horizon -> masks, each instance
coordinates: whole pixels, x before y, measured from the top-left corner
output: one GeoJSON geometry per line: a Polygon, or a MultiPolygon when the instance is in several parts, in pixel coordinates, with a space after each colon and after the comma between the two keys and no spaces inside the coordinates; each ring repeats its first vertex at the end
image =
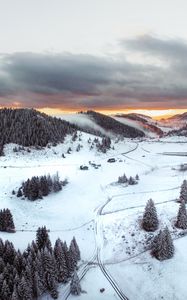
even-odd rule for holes
{"type": "MultiPolygon", "coordinates": [[[[178,109],[156,110],[137,109],[115,110],[107,110],[91,109],[91,110],[108,115],[123,114],[131,114],[129,113],[141,114],[152,117],[153,119],[157,120],[166,119],[175,115],[180,114],[187,112],[187,109],[178,109]]],[[[90,109],[76,110],[65,110],[45,108],[43,109],[37,109],[40,111],[50,115],[57,115],[77,113],[81,111],[86,111],[90,109]]]]}
{"type": "Polygon", "coordinates": [[[82,111],[85,112],[89,110],[95,111],[110,116],[120,114],[129,114],[133,113],[136,114],[140,114],[151,117],[151,118],[156,120],[167,119],[173,116],[180,114],[187,113],[187,108],[185,109],[168,109],[164,110],[160,109],[155,110],[143,109],[124,109],[118,110],[112,109],[114,110],[100,109],[89,109],[69,110],[61,109],[45,108],[37,109],[39,108],[29,107],[11,107],[3,106],[5,107],[0,107],[0,109],[6,108],[15,109],[34,109],[49,115],[53,116],[57,116],[65,114],[74,114],[78,113],[82,111]]]}

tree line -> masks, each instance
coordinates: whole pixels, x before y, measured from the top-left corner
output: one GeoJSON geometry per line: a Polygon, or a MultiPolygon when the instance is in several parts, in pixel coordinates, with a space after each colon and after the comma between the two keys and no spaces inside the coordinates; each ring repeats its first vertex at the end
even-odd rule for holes
{"type": "Polygon", "coordinates": [[[79,294],[81,290],[78,278],[76,272],[77,264],[80,259],[80,251],[75,238],[73,238],[69,246],[64,242],[59,239],[56,240],[54,247],[52,247],[48,232],[45,226],[38,228],[36,235],[36,240],[29,244],[26,250],[22,254],[19,250],[15,250],[13,243],[12,243],[7,240],[4,242],[0,238],[0,300],[30,300],[37,299],[45,293],[49,293],[53,299],[58,299],[58,283],[65,283],[71,280],[71,292],[74,294],[79,294]]]}
{"type": "Polygon", "coordinates": [[[90,110],[86,111],[88,112],[80,112],[80,113],[89,115],[96,123],[97,124],[107,131],[105,132],[109,131],[114,134],[120,135],[124,137],[131,138],[142,137],[146,135],[141,131],[137,129],[119,122],[113,118],[97,112],[90,110]]]}
{"type": "Polygon", "coordinates": [[[56,143],[63,142],[66,135],[69,134],[73,134],[77,130],[76,126],[58,118],[49,116],[33,109],[16,109],[4,108],[0,110],[0,130],[1,134],[0,139],[0,155],[4,154],[3,153],[3,146],[8,143],[14,143],[19,145],[26,146],[44,147],[50,143],[56,143]]]}
{"type": "Polygon", "coordinates": [[[46,196],[53,192],[55,193],[61,190],[68,183],[67,179],[61,181],[57,172],[54,176],[46,175],[38,177],[39,176],[34,176],[30,179],[28,179],[22,183],[21,187],[19,188],[17,192],[13,191],[12,193],[15,194],[16,192],[17,197],[21,197],[23,196],[29,200],[34,201],[38,199],[41,199],[46,196]]]}

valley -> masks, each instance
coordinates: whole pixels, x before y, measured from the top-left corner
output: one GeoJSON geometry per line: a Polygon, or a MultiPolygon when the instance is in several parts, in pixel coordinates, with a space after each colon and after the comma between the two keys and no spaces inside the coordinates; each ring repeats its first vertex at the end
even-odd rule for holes
{"type": "MultiPolygon", "coordinates": [[[[187,238],[174,225],[179,205],[176,200],[179,196],[181,185],[187,174],[179,171],[180,164],[186,163],[185,157],[178,155],[172,157],[163,154],[167,152],[185,153],[187,139],[183,136],[182,143],[180,137],[147,138],[143,139],[139,138],[134,139],[112,140],[112,147],[105,153],[98,152],[96,148],[90,149],[89,140],[93,141],[95,136],[79,131],[77,141],[72,141],[72,135],[67,135],[63,143],[40,150],[32,149],[30,153],[25,150],[13,152],[14,144],[5,145],[4,150],[5,156],[0,156],[1,199],[0,208],[9,208],[13,214],[16,230],[15,234],[1,232],[0,237],[4,240],[12,241],[16,249],[24,250],[35,237],[37,228],[45,225],[49,230],[49,234],[53,244],[57,238],[70,242],[72,235],[76,237],[81,252],[78,273],[83,292],[78,299],[129,299],[133,300],[137,299],[148,300],[150,295],[154,295],[151,299],[183,299],[187,291],[184,281],[186,272],[187,260],[183,250],[187,245],[187,238]],[[155,232],[167,225],[174,241],[175,249],[175,256],[170,260],[160,262],[151,256],[149,248],[149,241],[155,233],[145,232],[141,227],[141,220],[146,203],[151,198],[155,201],[159,220],[159,229],[155,232]],[[33,202],[19,198],[12,194],[12,190],[19,188],[21,182],[30,177],[57,173],[62,180],[67,178],[69,183],[58,194],[51,194],[44,198],[33,202]],[[129,177],[138,174],[140,179],[136,185],[117,184],[117,178],[125,173],[129,177]],[[89,162],[89,161],[101,165],[97,170],[89,162]],[[87,165],[89,170],[80,170],[81,165],[87,165]],[[108,162],[108,158],[116,158],[114,163],[108,162]],[[76,151],[78,144],[82,145],[80,151],[76,151]],[[71,153],[67,154],[68,147],[71,147],[71,153]],[[61,156],[65,152],[65,159],[61,156]]],[[[59,299],[75,299],[69,292],[69,283],[59,286],[59,299]]],[[[43,295],[41,299],[51,299],[49,295],[43,295]]]]}

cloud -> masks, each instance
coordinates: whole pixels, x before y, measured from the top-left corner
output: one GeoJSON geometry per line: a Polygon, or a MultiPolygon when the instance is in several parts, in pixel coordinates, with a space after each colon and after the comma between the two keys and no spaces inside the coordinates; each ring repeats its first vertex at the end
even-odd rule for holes
{"type": "Polygon", "coordinates": [[[20,106],[41,108],[46,107],[84,109],[85,108],[112,108],[116,109],[121,108],[166,108],[170,107],[183,108],[187,107],[187,86],[186,82],[187,68],[186,58],[187,56],[187,45],[185,41],[174,39],[162,39],[155,37],[146,35],[137,38],[120,41],[121,52],[112,56],[104,57],[89,55],[77,55],[69,53],[61,53],[57,54],[47,53],[43,54],[35,53],[21,53],[3,54],[0,58],[0,105],[12,105],[17,101],[20,106]],[[138,61],[133,59],[138,52],[142,60],[138,61]],[[128,59],[128,52],[131,56],[131,60],[128,59]],[[159,64],[155,64],[155,60],[159,60],[159,64]],[[146,58],[151,58],[148,62],[146,58]]]}

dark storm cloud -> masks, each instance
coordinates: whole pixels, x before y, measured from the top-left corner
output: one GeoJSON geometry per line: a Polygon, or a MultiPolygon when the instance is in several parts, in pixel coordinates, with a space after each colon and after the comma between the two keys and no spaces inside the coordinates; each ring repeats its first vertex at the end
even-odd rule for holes
{"type": "Polygon", "coordinates": [[[9,105],[17,100],[22,106],[35,107],[55,107],[78,108],[80,107],[91,108],[142,107],[187,107],[187,84],[186,80],[187,70],[187,45],[184,41],[178,40],[165,40],[150,36],[143,36],[135,39],[121,41],[121,54],[117,54],[112,57],[100,57],[88,55],[76,55],[68,53],[64,54],[51,54],[17,53],[6,55],[2,55],[0,61],[0,105],[5,105],[6,100],[9,105]],[[132,62],[133,53],[140,53],[143,58],[140,62],[132,62]],[[131,61],[129,62],[125,57],[125,53],[131,53],[131,61]],[[150,58],[148,62],[145,59],[150,58]],[[158,59],[159,63],[155,63],[158,59]]]}

